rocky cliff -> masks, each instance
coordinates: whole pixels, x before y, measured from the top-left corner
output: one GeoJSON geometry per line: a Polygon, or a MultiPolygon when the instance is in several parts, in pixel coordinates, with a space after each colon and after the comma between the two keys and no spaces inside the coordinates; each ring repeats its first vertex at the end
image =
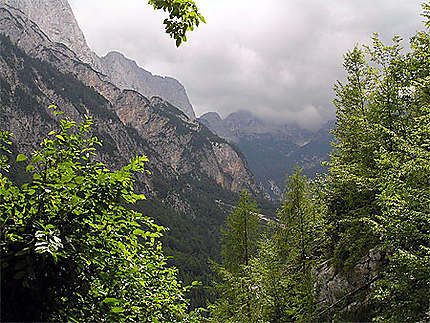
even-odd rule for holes
{"type": "MultiPolygon", "coordinates": [[[[189,120],[186,115],[165,100],[154,97],[151,101],[137,91],[127,90],[122,90],[108,81],[105,76],[82,62],[76,54],[65,46],[52,42],[35,24],[19,11],[7,5],[2,5],[0,9],[0,32],[6,35],[25,52],[33,57],[49,63],[59,71],[75,78],[99,94],[106,110],[106,117],[110,117],[125,126],[135,129],[148,145],[162,156],[161,164],[169,166],[176,174],[183,174],[198,170],[206,173],[209,177],[214,179],[225,188],[236,191],[246,188],[257,192],[251,173],[246,169],[246,163],[234,149],[222,139],[212,134],[207,128],[196,121],[189,120]],[[231,160],[226,160],[227,155],[231,160]]],[[[35,72],[32,81],[38,89],[39,94],[55,102],[59,94],[49,91],[49,85],[44,85],[48,89],[43,89],[43,81],[35,72]]],[[[89,106],[81,102],[70,105],[70,114],[81,112],[90,113],[101,107],[89,106]]],[[[2,66],[2,78],[7,81],[16,74],[5,62],[2,66]]],[[[20,85],[17,79],[15,84],[11,83],[11,94],[20,85]]]]}
{"type": "MultiPolygon", "coordinates": [[[[20,10],[3,4],[0,9],[0,128],[13,132],[14,151],[28,154],[35,149],[48,132],[56,126],[56,117],[46,108],[54,103],[75,120],[82,120],[84,113],[93,116],[95,133],[104,143],[97,156],[113,170],[123,166],[135,155],[147,155],[150,160],[146,168],[153,174],[139,177],[137,185],[150,199],[138,206],[141,211],[156,218],[159,223],[171,228],[166,244],[169,254],[174,256],[174,263],[179,266],[187,282],[197,279],[207,281],[208,258],[215,259],[219,256],[218,240],[220,228],[229,210],[220,207],[217,201],[221,200],[229,204],[235,204],[237,197],[236,193],[245,188],[255,195],[259,195],[259,189],[240,152],[195,120],[190,120],[183,112],[159,97],[148,98],[133,90],[122,90],[110,82],[106,76],[80,60],[77,54],[63,44],[52,42],[44,32],[20,10]]],[[[25,171],[21,170],[20,176],[25,176],[25,171]]],[[[204,305],[204,297],[202,302],[195,305],[204,305]]]]}
{"type": "Polygon", "coordinates": [[[323,305],[324,311],[320,313],[321,317],[328,321],[333,321],[364,322],[371,321],[372,303],[370,292],[375,286],[375,282],[381,278],[381,270],[386,259],[385,254],[373,249],[363,256],[355,266],[346,270],[339,270],[331,262],[331,260],[327,260],[314,270],[315,284],[319,304],[323,305]]]}
{"type": "Polygon", "coordinates": [[[187,96],[185,88],[176,80],[172,78],[154,75],[140,67],[133,61],[121,54],[116,52],[112,52],[101,58],[96,55],[89,47],[81,30],[78,25],[71,8],[67,0],[0,0],[0,4],[7,5],[20,10],[35,23],[36,23],[40,30],[48,36],[51,41],[61,43],[65,45],[75,53],[78,59],[85,63],[90,64],[94,69],[107,75],[110,81],[121,89],[132,89],[137,91],[148,97],[158,96],[168,101],[173,105],[182,110],[189,118],[194,119],[195,117],[194,111],[187,96]]]}
{"type": "Polygon", "coordinates": [[[22,11],[28,17],[37,24],[40,29],[54,42],[62,43],[75,52],[79,59],[84,62],[93,65],[95,62],[95,55],[88,46],[84,36],[76,21],[71,8],[67,0],[54,0],[50,1],[44,0],[0,0],[0,4],[7,4],[22,11]]]}
{"type": "Polygon", "coordinates": [[[155,75],[138,66],[136,62],[127,58],[122,54],[118,52],[110,52],[99,60],[103,72],[110,77],[110,80],[121,89],[131,89],[139,92],[148,97],[157,96],[161,97],[176,107],[180,108],[190,119],[195,119],[195,114],[184,87],[174,78],[155,75]]]}

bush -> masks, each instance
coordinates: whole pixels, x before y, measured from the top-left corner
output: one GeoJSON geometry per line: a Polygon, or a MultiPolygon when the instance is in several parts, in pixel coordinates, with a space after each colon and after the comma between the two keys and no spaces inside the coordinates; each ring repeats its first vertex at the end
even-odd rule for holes
{"type": "Polygon", "coordinates": [[[1,265],[2,321],[106,321],[172,322],[197,320],[196,315],[187,313],[188,305],[184,295],[189,287],[183,287],[177,279],[177,269],[168,267],[159,240],[165,228],[155,224],[147,217],[127,207],[146,197],[134,193],[134,172],[145,172],[146,156],[138,156],[122,169],[112,172],[103,164],[95,161],[95,151],[100,142],[91,133],[92,120],[87,116],[84,122],[77,123],[66,118],[60,120],[59,129],[50,133],[30,159],[20,153],[15,160],[19,163],[28,163],[26,169],[32,178],[31,182],[18,187],[7,176],[8,133],[1,133],[3,155],[0,166],[1,265]]]}

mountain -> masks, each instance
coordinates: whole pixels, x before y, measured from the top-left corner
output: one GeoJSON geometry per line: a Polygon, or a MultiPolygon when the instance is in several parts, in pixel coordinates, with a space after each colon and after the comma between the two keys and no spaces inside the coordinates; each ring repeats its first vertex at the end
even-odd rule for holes
{"type": "Polygon", "coordinates": [[[326,170],[321,166],[321,162],[327,160],[331,147],[332,136],[328,131],[334,127],[334,122],[329,122],[316,132],[312,132],[294,125],[276,124],[265,121],[246,111],[239,111],[231,114],[224,119],[214,112],[205,113],[198,120],[219,136],[234,144],[243,152],[256,179],[270,195],[274,199],[282,199],[282,190],[284,186],[286,175],[291,174],[295,165],[301,166],[308,177],[313,177],[318,173],[322,173],[326,170]]]}
{"type": "MultiPolygon", "coordinates": [[[[219,259],[219,231],[229,210],[221,205],[234,205],[237,200],[237,192],[246,189],[258,197],[261,193],[240,151],[223,139],[215,135],[205,126],[195,120],[189,119],[183,112],[159,97],[148,98],[133,90],[123,90],[111,83],[108,77],[81,60],[75,52],[62,43],[53,42],[40,28],[21,11],[8,5],[0,4],[0,128],[13,133],[14,153],[29,153],[38,148],[38,143],[57,125],[57,118],[47,107],[54,103],[76,121],[82,120],[85,114],[90,114],[94,119],[94,131],[104,144],[97,156],[112,169],[117,169],[126,164],[133,156],[146,154],[150,160],[147,167],[153,175],[139,176],[137,186],[150,198],[138,205],[139,210],[157,219],[157,222],[171,229],[165,242],[169,255],[173,256],[172,262],[178,266],[185,282],[197,279],[207,283],[209,279],[208,258],[219,259]]],[[[195,305],[203,305],[206,298],[203,287],[193,299],[195,305]]],[[[25,178],[25,170],[15,170],[15,175],[25,178]]],[[[263,207],[272,208],[270,204],[261,200],[263,207]]]]}
{"type": "Polygon", "coordinates": [[[111,81],[121,89],[130,89],[135,90],[148,97],[157,96],[161,97],[173,105],[179,108],[191,119],[195,119],[195,114],[188,97],[185,88],[174,78],[155,75],[138,66],[136,62],[127,58],[121,53],[113,51],[100,59],[100,63],[102,67],[102,71],[110,77],[111,81]]]}
{"type": "Polygon", "coordinates": [[[194,119],[195,114],[184,87],[176,80],[172,78],[155,75],[138,66],[135,62],[116,52],[112,52],[101,58],[96,55],[89,47],[82,32],[77,23],[72,10],[67,0],[0,0],[0,4],[7,5],[19,9],[28,17],[54,42],[62,43],[74,52],[81,61],[88,64],[96,70],[106,75],[111,82],[121,89],[130,89],[135,90],[148,97],[157,96],[162,98],[183,111],[189,118],[194,119]]]}

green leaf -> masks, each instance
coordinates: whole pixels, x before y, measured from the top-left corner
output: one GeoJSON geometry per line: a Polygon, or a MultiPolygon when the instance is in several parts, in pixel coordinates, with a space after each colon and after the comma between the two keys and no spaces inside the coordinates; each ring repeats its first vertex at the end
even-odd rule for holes
{"type": "Polygon", "coordinates": [[[27,160],[27,157],[26,156],[22,154],[18,154],[17,158],[16,159],[17,162],[21,162],[27,160]]]}
{"type": "Polygon", "coordinates": [[[35,168],[33,165],[28,165],[26,168],[26,172],[33,172],[35,168]]]}
{"type": "Polygon", "coordinates": [[[75,182],[80,185],[81,184],[84,182],[84,177],[82,176],[78,176],[75,178],[75,182]]]}
{"type": "Polygon", "coordinates": [[[78,323],[80,322],[75,319],[72,317],[70,315],[68,319],[73,322],[78,323]]]}
{"type": "Polygon", "coordinates": [[[138,235],[142,236],[146,235],[146,232],[140,229],[135,229],[133,232],[134,235],[138,235]]]}
{"type": "Polygon", "coordinates": [[[120,307],[114,307],[110,310],[115,313],[119,313],[124,312],[124,309],[120,307]]]}
{"type": "Polygon", "coordinates": [[[101,302],[103,303],[107,303],[107,304],[111,303],[115,303],[113,304],[119,303],[119,300],[115,298],[106,298],[101,302]]]}

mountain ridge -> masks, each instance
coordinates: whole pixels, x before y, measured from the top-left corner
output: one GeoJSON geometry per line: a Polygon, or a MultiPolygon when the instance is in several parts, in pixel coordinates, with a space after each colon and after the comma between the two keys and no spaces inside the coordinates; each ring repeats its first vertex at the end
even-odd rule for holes
{"type": "Polygon", "coordinates": [[[136,64],[133,69],[128,68],[126,72],[120,68],[131,61],[124,56],[117,56],[115,61],[106,62],[103,57],[99,57],[95,52],[91,50],[86,41],[85,37],[76,20],[72,10],[67,0],[0,0],[0,4],[6,5],[20,10],[39,26],[38,27],[54,42],[62,43],[75,53],[78,59],[88,64],[98,71],[106,75],[112,83],[123,89],[127,88],[136,90],[147,96],[159,96],[182,110],[189,118],[194,119],[195,114],[184,87],[180,82],[173,78],[154,75],[140,67],[136,64]]]}
{"type": "MultiPolygon", "coordinates": [[[[23,12],[6,5],[0,5],[0,128],[13,133],[14,152],[28,154],[37,149],[40,142],[55,126],[58,120],[47,107],[55,103],[71,118],[79,122],[87,113],[94,117],[94,131],[103,143],[97,157],[114,171],[128,163],[131,158],[137,155],[148,155],[147,168],[153,175],[139,175],[137,182],[138,189],[150,198],[138,205],[139,210],[154,218],[161,224],[171,228],[165,240],[166,247],[174,265],[179,267],[182,279],[189,283],[194,280],[200,280],[207,284],[211,279],[208,273],[208,259],[219,259],[220,253],[218,241],[220,229],[229,210],[223,208],[215,201],[222,200],[229,204],[236,204],[239,190],[246,189],[258,197],[262,194],[240,152],[226,141],[212,133],[207,127],[194,120],[189,119],[183,112],[163,99],[156,97],[148,98],[133,90],[122,90],[111,83],[107,77],[79,59],[75,53],[62,44],[53,42],[23,12]]],[[[194,292],[193,301],[194,306],[204,306],[207,293],[202,288],[194,292]]],[[[19,175],[25,177],[25,170],[18,168],[19,175]]]]}

